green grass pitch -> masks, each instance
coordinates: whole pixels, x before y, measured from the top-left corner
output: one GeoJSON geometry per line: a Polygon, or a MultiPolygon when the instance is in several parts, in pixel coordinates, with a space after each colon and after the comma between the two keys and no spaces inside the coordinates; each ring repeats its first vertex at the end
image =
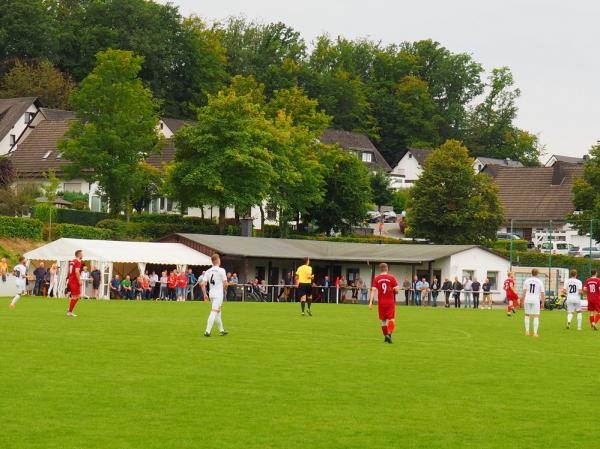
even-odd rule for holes
{"type": "Polygon", "coordinates": [[[8,310],[8,299],[0,299],[0,449],[101,449],[356,448],[594,448],[599,441],[598,388],[600,335],[590,331],[586,318],[582,332],[564,330],[565,312],[543,312],[539,339],[523,337],[522,311],[515,317],[507,318],[502,311],[398,308],[394,345],[383,344],[376,313],[363,306],[314,304],[314,317],[300,317],[298,304],[229,303],[224,305],[223,320],[231,335],[202,337],[209,307],[206,303],[176,303],[80,301],[76,320],[65,317],[67,301],[24,297],[15,310],[8,310]]]}

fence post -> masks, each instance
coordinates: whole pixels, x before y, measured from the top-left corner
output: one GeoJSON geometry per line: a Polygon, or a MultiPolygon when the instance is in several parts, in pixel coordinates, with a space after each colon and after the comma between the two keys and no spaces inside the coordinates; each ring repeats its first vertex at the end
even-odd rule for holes
{"type": "Polygon", "coordinates": [[[336,286],[336,304],[339,304],[339,294],[340,290],[339,286],[336,286]]]}
{"type": "Polygon", "coordinates": [[[245,284],[242,288],[242,302],[245,302],[245,289],[246,291],[245,284]]]}

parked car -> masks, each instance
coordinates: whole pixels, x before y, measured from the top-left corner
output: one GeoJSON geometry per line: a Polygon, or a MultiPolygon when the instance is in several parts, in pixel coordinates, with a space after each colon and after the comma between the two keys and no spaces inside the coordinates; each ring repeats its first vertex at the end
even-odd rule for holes
{"type": "Polygon", "coordinates": [[[600,259],[600,248],[596,247],[581,247],[573,246],[568,250],[568,255],[578,257],[584,257],[589,258],[591,252],[591,257],[595,259],[600,259]]]}
{"type": "Polygon", "coordinates": [[[564,242],[543,242],[538,245],[538,249],[543,253],[559,254],[564,255],[568,255],[570,250],[574,245],[564,242]]]}
{"type": "Polygon", "coordinates": [[[376,211],[368,211],[367,214],[367,219],[368,223],[376,223],[380,221],[381,217],[382,216],[380,212],[376,211]]]}
{"type": "Polygon", "coordinates": [[[522,237],[519,235],[514,233],[502,232],[498,232],[496,236],[497,240],[522,240],[522,237]]]}
{"type": "Polygon", "coordinates": [[[389,223],[396,223],[397,221],[397,217],[396,213],[392,211],[388,211],[383,213],[383,218],[384,222],[389,223]]]}

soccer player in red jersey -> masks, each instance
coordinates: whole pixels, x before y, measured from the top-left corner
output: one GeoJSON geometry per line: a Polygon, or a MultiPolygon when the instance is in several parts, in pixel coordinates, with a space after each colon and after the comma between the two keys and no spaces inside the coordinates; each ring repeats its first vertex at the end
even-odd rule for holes
{"type": "Polygon", "coordinates": [[[81,294],[81,280],[80,275],[82,268],[82,262],[83,254],[82,250],[77,250],[75,253],[75,258],[69,262],[68,275],[68,287],[71,298],[67,316],[76,317],[73,311],[78,301],[81,294]]]}
{"type": "Polygon", "coordinates": [[[507,308],[507,315],[510,316],[516,312],[516,310],[519,306],[519,297],[516,291],[515,286],[514,275],[513,271],[508,273],[508,278],[505,280],[503,288],[506,292],[507,308]]]}
{"type": "Polygon", "coordinates": [[[593,269],[591,272],[591,277],[587,279],[584,285],[584,290],[586,291],[588,304],[587,308],[590,313],[589,318],[590,324],[593,330],[598,330],[597,323],[600,319],[600,278],[597,277],[597,270],[593,269]]]}
{"type": "Polygon", "coordinates": [[[393,275],[388,274],[388,265],[382,262],[379,267],[380,269],[380,274],[376,276],[373,280],[370,296],[369,305],[369,309],[372,309],[375,293],[377,290],[379,319],[381,320],[381,328],[385,338],[384,342],[392,344],[392,336],[395,326],[394,322],[395,316],[395,296],[399,289],[398,283],[396,279],[393,275]]]}

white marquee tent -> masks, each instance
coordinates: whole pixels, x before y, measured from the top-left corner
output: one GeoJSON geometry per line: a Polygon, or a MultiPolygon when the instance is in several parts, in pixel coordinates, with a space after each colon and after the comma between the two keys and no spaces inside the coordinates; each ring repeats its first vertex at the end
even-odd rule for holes
{"type": "Polygon", "coordinates": [[[24,254],[29,261],[36,262],[42,261],[56,263],[59,267],[59,291],[63,292],[66,286],[66,282],[68,262],[73,259],[76,250],[83,250],[83,260],[98,268],[102,274],[100,289],[100,297],[109,298],[109,284],[113,274],[113,268],[115,264],[124,264],[135,265],[139,273],[144,273],[147,264],[168,265],[175,265],[180,270],[185,270],[187,266],[208,266],[212,265],[210,257],[179,243],[130,242],[122,241],[94,240],[62,238],[24,254]]]}

